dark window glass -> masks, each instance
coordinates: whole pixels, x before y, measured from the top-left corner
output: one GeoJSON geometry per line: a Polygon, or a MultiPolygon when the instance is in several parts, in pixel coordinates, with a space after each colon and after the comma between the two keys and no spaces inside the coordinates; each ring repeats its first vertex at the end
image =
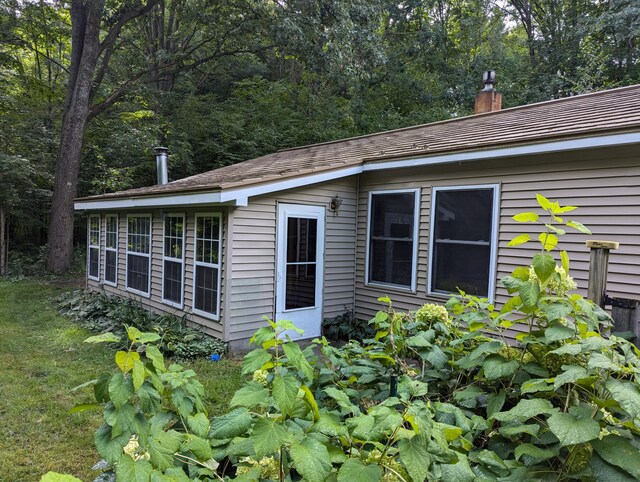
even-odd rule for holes
{"type": "Polygon", "coordinates": [[[217,314],[218,279],[218,268],[207,266],[196,265],[195,270],[195,294],[194,305],[196,309],[209,313],[217,314]]]}
{"type": "Polygon", "coordinates": [[[457,293],[459,289],[467,293],[480,296],[488,296],[491,250],[491,242],[494,189],[456,190],[442,190],[435,193],[434,225],[431,279],[432,291],[451,293],[457,293]]]}
{"type": "Polygon", "coordinates": [[[99,249],[92,247],[89,250],[89,275],[95,278],[99,277],[99,249]]]}
{"type": "Polygon", "coordinates": [[[149,257],[128,253],[127,258],[128,256],[127,275],[127,287],[145,293],[149,293],[149,257]]]}
{"type": "Polygon", "coordinates": [[[105,253],[105,281],[116,283],[116,277],[117,267],[116,269],[117,260],[116,251],[107,250],[105,253]]]}
{"type": "Polygon", "coordinates": [[[370,226],[369,253],[369,282],[376,282],[385,283],[407,287],[411,287],[414,268],[413,264],[415,208],[415,192],[404,193],[372,194],[370,226]]]}
{"type": "Polygon", "coordinates": [[[316,266],[314,262],[313,264],[300,264],[287,266],[286,280],[286,288],[285,309],[295,309],[315,306],[316,282],[316,266]]]}
{"type": "Polygon", "coordinates": [[[165,260],[164,263],[164,290],[163,297],[165,300],[180,304],[182,301],[182,263],[180,262],[165,260]]]}
{"type": "Polygon", "coordinates": [[[369,276],[370,280],[410,287],[412,279],[413,245],[411,241],[378,240],[372,239],[370,249],[370,267],[369,276]]]}
{"type": "Polygon", "coordinates": [[[287,221],[287,263],[312,262],[316,262],[317,230],[317,219],[311,219],[290,217],[287,221]]]}

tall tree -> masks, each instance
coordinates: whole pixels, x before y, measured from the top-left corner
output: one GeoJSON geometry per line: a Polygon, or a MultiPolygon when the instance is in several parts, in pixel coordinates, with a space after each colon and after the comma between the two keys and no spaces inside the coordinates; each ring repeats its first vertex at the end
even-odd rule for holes
{"type": "Polygon", "coordinates": [[[171,90],[177,73],[186,72],[213,60],[266,48],[262,45],[237,43],[238,36],[246,36],[255,27],[263,12],[258,6],[268,6],[269,2],[254,2],[250,0],[230,0],[213,5],[202,0],[137,0],[108,3],[104,0],[71,0],[72,43],[68,82],[56,169],[49,235],[50,254],[48,260],[48,268],[56,273],[65,272],[71,264],[73,248],[73,201],[77,193],[77,183],[82,155],[83,140],[88,121],[120,101],[134,88],[143,84],[155,85],[163,90],[171,90]]]}
{"type": "Polygon", "coordinates": [[[50,254],[48,260],[48,268],[56,273],[63,273],[71,266],[73,253],[73,226],[74,220],[73,201],[77,193],[77,182],[80,166],[84,134],[89,117],[107,108],[110,100],[106,99],[99,104],[92,107],[91,103],[103,79],[123,27],[136,18],[148,13],[160,0],[150,0],[119,6],[114,15],[106,22],[110,27],[106,35],[101,39],[103,18],[111,13],[105,8],[105,0],[72,0],[71,8],[72,40],[68,85],[65,101],[60,141],[56,164],[49,234],[50,254]]]}

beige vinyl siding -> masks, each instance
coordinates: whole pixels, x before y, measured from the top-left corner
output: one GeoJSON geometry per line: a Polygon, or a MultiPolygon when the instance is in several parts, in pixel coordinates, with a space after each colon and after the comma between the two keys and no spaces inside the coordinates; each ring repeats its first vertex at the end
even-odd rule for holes
{"type": "MultiPolygon", "coordinates": [[[[192,313],[193,301],[193,283],[195,214],[202,212],[219,212],[219,208],[204,208],[197,210],[183,210],[177,209],[170,211],[179,214],[184,214],[186,219],[184,272],[183,287],[184,306],[182,310],[171,306],[162,302],[162,278],[163,220],[161,211],[119,212],[118,237],[118,260],[117,287],[106,285],[102,283],[104,279],[104,247],[105,239],[104,226],[101,231],[101,261],[100,282],[87,279],[87,286],[95,290],[102,290],[106,293],[135,299],[147,308],[155,312],[172,314],[180,317],[186,314],[188,322],[198,326],[206,333],[221,338],[223,337],[223,320],[224,310],[226,249],[222,249],[220,300],[220,320],[216,321],[192,313]],[[127,215],[152,214],[152,220],[150,296],[146,297],[126,291],[126,275],[127,215]]],[[[222,221],[222,242],[224,247],[227,228],[226,217],[223,212],[222,221]]],[[[105,223],[103,213],[101,223],[105,223]]]]}
{"type": "Polygon", "coordinates": [[[228,272],[230,287],[228,298],[229,307],[227,315],[230,341],[247,340],[260,327],[266,325],[263,316],[273,317],[275,308],[276,243],[277,202],[325,206],[326,210],[324,291],[323,317],[333,317],[353,308],[354,292],[356,200],[357,178],[353,177],[340,180],[249,199],[249,206],[235,208],[230,215],[231,234],[233,241],[233,252],[232,267],[228,272]],[[337,193],[343,201],[338,216],[329,211],[329,203],[337,193]]]}
{"type": "MultiPolygon", "coordinates": [[[[564,205],[575,205],[580,209],[566,214],[566,218],[581,222],[593,230],[591,237],[571,231],[561,239],[561,247],[570,253],[572,273],[582,295],[586,295],[588,276],[589,252],[585,245],[586,239],[602,239],[620,242],[620,250],[611,252],[607,291],[613,297],[640,299],[640,159],[631,147],[520,158],[480,163],[471,163],[366,173],[361,176],[358,215],[356,277],[356,317],[369,318],[382,306],[376,301],[379,296],[390,295],[396,309],[414,309],[428,301],[444,302],[447,296],[427,295],[429,231],[432,187],[489,184],[500,183],[499,240],[497,258],[497,279],[510,273],[515,267],[527,264],[539,249],[538,241],[516,248],[505,246],[516,235],[528,232],[531,225],[517,223],[511,217],[519,212],[538,210],[534,194],[539,193],[564,205]],[[416,187],[421,188],[421,203],[416,293],[410,293],[396,289],[368,286],[364,285],[368,191],[416,187]]],[[[497,282],[496,299],[499,305],[508,298],[505,290],[497,282]]]]}

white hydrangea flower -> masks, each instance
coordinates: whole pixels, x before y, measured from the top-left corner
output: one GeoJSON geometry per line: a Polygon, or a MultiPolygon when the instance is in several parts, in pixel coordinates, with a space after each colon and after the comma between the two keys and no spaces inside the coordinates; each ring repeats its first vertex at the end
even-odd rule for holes
{"type": "MultiPolygon", "coordinates": [[[[556,265],[555,270],[560,276],[560,282],[555,276],[548,280],[547,285],[550,291],[557,293],[563,293],[577,289],[577,285],[572,277],[566,273],[563,267],[556,265]]],[[[529,281],[537,284],[541,284],[532,265],[529,268],[529,281]]]]}
{"type": "Polygon", "coordinates": [[[417,310],[415,314],[415,318],[418,322],[429,325],[440,321],[446,325],[450,324],[449,316],[445,307],[441,305],[431,303],[427,303],[417,310]]]}

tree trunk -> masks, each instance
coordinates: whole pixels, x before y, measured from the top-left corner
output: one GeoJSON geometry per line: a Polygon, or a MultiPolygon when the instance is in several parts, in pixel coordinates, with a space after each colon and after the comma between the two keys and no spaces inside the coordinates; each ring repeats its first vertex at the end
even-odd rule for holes
{"type": "Polygon", "coordinates": [[[7,271],[8,254],[7,245],[6,220],[6,214],[5,205],[0,202],[0,276],[6,275],[7,271]]]}
{"type": "Polygon", "coordinates": [[[73,258],[73,240],[74,212],[73,201],[77,193],[77,182],[80,166],[83,139],[90,109],[90,99],[93,79],[100,51],[100,24],[104,1],[91,1],[84,4],[79,0],[72,0],[71,18],[73,30],[72,45],[71,73],[65,101],[67,108],[63,119],[61,136],[56,165],[49,234],[49,249],[48,268],[53,272],[59,274],[66,272],[71,265],[73,258]]]}

